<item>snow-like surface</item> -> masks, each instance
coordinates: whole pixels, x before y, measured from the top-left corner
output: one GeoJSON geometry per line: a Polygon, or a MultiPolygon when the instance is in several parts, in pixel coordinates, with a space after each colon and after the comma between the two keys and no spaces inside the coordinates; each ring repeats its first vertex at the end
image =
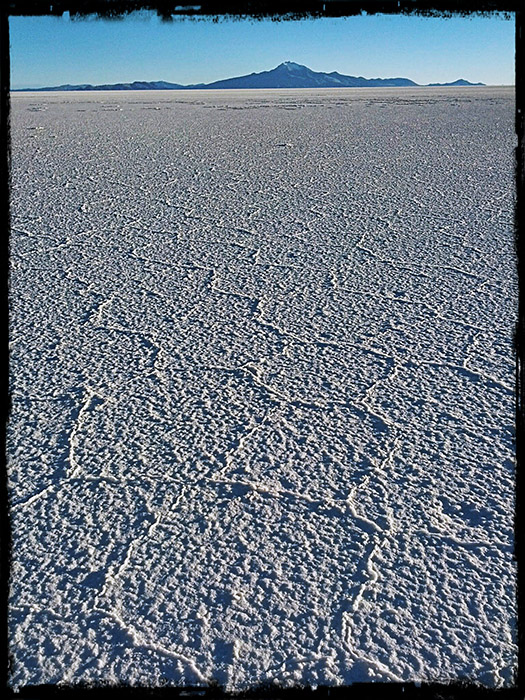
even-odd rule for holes
{"type": "Polygon", "coordinates": [[[334,685],[362,681],[441,681],[469,679],[493,686],[512,684],[516,653],[513,542],[514,474],[514,365],[512,343],[517,294],[513,241],[514,95],[508,88],[420,89],[94,94],[16,94],[12,99],[11,365],[12,412],[8,428],[8,459],[13,543],[10,617],[13,685],[91,681],[154,685],[219,683],[233,690],[261,683],[334,685]]]}

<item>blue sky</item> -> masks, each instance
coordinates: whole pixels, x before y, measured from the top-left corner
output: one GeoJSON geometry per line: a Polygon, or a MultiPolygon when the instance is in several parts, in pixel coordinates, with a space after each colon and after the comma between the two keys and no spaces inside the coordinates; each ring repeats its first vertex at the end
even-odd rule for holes
{"type": "Polygon", "coordinates": [[[95,18],[72,21],[67,14],[62,17],[10,17],[11,88],[51,86],[65,84],[129,82],[135,80],[162,80],[185,84],[211,81],[270,69],[287,60],[306,65],[313,70],[368,77],[407,77],[419,83],[446,82],[460,78],[488,84],[514,84],[515,22],[497,14],[469,17],[437,18],[397,15],[383,15],[273,22],[269,20],[200,20],[178,19],[166,24],[150,13],[137,13],[120,20],[102,20],[95,18]]]}

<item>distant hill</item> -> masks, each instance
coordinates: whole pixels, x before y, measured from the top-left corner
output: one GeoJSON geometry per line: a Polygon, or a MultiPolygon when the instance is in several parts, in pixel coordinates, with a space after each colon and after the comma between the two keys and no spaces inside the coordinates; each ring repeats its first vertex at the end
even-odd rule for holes
{"type": "MultiPolygon", "coordinates": [[[[115,90],[181,90],[204,89],[240,89],[307,88],[368,87],[418,87],[419,85],[410,79],[401,77],[389,78],[368,78],[342,75],[337,72],[326,73],[314,71],[305,66],[288,61],[271,70],[217,81],[207,84],[203,83],[190,85],[183,85],[161,81],[146,82],[142,81],[101,85],[84,84],[80,85],[65,85],[32,89],[15,90],[12,92],[43,91],[92,91],[115,90]]],[[[431,84],[430,86],[480,86],[484,83],[470,83],[462,78],[452,83],[431,84]]]]}
{"type": "Polygon", "coordinates": [[[12,90],[12,92],[34,92],[57,91],[94,91],[117,90],[170,90],[185,89],[185,86],[163,81],[146,82],[144,81],[136,81],[131,83],[124,83],[93,85],[89,84],[73,85],[67,84],[53,87],[31,88],[16,90],[12,90]]]}
{"type": "Polygon", "coordinates": [[[439,87],[458,86],[484,86],[485,84],[480,82],[476,83],[472,83],[464,79],[459,79],[455,81],[448,83],[434,83],[427,85],[431,87],[435,86],[439,87]]]}

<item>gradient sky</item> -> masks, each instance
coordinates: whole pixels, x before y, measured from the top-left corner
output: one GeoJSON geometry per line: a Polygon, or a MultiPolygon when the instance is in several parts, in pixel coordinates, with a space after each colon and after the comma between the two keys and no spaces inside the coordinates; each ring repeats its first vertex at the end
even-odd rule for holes
{"type": "Polygon", "coordinates": [[[161,80],[185,84],[205,82],[271,69],[287,59],[305,65],[314,70],[368,77],[407,77],[418,83],[448,82],[461,78],[491,85],[515,83],[515,22],[497,14],[470,17],[432,18],[398,15],[366,15],[349,18],[327,18],[280,22],[245,20],[176,19],[165,24],[152,13],[138,13],[119,20],[102,20],[95,18],[72,21],[66,12],[63,17],[10,17],[11,88],[20,88],[89,83],[93,84],[161,80]]]}

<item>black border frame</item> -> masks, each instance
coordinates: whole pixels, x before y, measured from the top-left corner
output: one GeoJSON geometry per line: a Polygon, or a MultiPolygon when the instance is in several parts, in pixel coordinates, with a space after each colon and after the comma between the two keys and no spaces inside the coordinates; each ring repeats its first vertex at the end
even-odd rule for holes
{"type": "MultiPolygon", "coordinates": [[[[15,693],[8,685],[9,650],[7,616],[8,586],[11,539],[5,454],[6,425],[9,413],[8,363],[0,376],[0,388],[3,399],[3,420],[0,425],[2,446],[3,479],[0,484],[0,587],[4,605],[0,610],[2,671],[8,696],[25,700],[89,700],[96,694],[98,700],[123,697],[131,700],[181,698],[199,699],[239,697],[254,700],[326,700],[383,698],[397,700],[482,700],[486,699],[516,700],[525,698],[525,596],[523,592],[525,579],[524,551],[525,521],[523,460],[525,447],[525,246],[525,143],[525,0],[390,0],[229,0],[115,0],[4,0],[0,9],[0,137],[4,146],[0,198],[5,226],[4,231],[9,231],[10,174],[10,104],[9,97],[10,69],[8,16],[48,15],[61,16],[66,10],[80,18],[92,15],[108,19],[122,18],[137,10],[155,11],[165,22],[178,15],[217,18],[290,21],[297,18],[340,17],[361,14],[416,14],[424,16],[463,16],[501,12],[516,19],[516,108],[515,125],[518,142],[515,161],[516,172],[515,245],[519,287],[517,315],[514,342],[516,357],[516,472],[515,557],[517,563],[518,633],[518,667],[514,687],[494,690],[464,682],[446,684],[382,683],[353,684],[349,686],[319,687],[315,690],[304,688],[257,687],[235,695],[227,693],[219,687],[173,687],[153,688],[122,686],[51,685],[25,686],[15,693]],[[193,9],[174,10],[180,6],[193,9]]],[[[3,270],[0,276],[2,311],[8,317],[8,277],[9,237],[5,234],[1,239],[2,253],[0,259],[3,270]]],[[[7,322],[4,327],[7,341],[7,322]]]]}

